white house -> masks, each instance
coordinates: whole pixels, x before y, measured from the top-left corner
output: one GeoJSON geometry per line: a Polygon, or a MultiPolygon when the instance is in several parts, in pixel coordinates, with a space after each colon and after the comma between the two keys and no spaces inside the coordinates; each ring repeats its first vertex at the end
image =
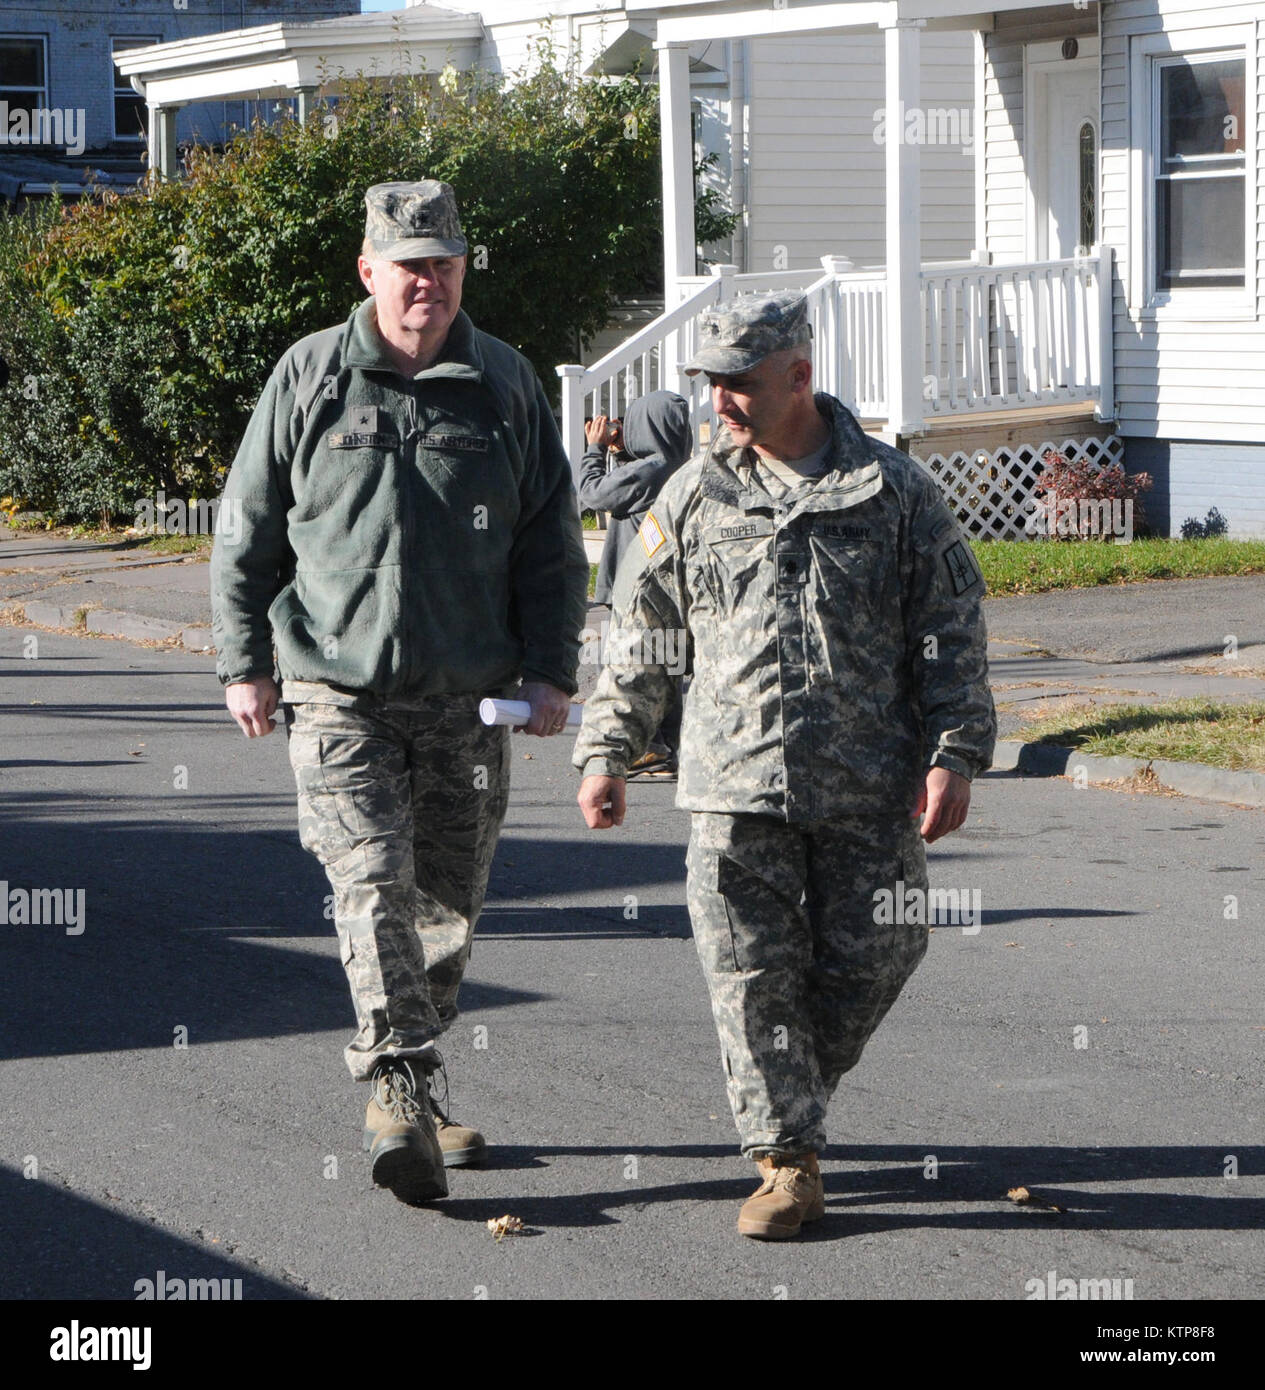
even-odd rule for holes
{"type": "MultiPolygon", "coordinates": [[[[874,429],[905,444],[935,472],[976,535],[1016,535],[1040,456],[1051,443],[1152,473],[1157,485],[1146,501],[1152,523],[1175,534],[1184,519],[1219,507],[1235,535],[1265,535],[1265,286],[1265,87],[1265,4],[1258,0],[1078,0],[1057,6],[1020,0],[981,15],[971,0],[793,0],[773,6],[742,0],[626,0],[629,16],[656,18],[665,149],[665,228],[669,308],[664,318],[588,369],[564,368],[564,424],[571,439],[594,402],[618,406],[621,372],[689,391],[674,365],[688,355],[697,312],[718,298],[779,283],[803,284],[813,303],[822,384],[853,405],[874,429]],[[710,284],[690,275],[686,46],[742,38],[755,53],[792,35],[810,74],[833,36],[878,35],[885,53],[885,243],[881,266],[841,267],[823,242],[817,274],[773,276],[756,264],[719,269],[710,284]],[[927,164],[946,128],[924,83],[926,44],[945,31],[971,35],[974,49],[975,175],[972,266],[929,265],[924,228],[941,216],[927,164]],[[661,375],[646,350],[662,337],[661,375]]],[[[802,106],[801,176],[830,184],[832,151],[816,146],[812,104],[802,106]]]]}
{"type": "Polygon", "coordinates": [[[586,413],[620,413],[629,395],[664,384],[692,395],[700,426],[709,419],[705,389],[681,376],[698,313],[721,296],[797,285],[812,299],[820,383],[852,405],[870,429],[905,445],[931,468],[975,535],[1017,536],[1044,448],[1054,445],[1151,472],[1157,485],[1147,499],[1150,520],[1167,531],[1217,505],[1237,535],[1265,535],[1265,328],[1261,320],[1265,217],[1265,99],[1259,71],[1265,52],[1265,0],[1067,0],[1062,5],[1015,0],[983,14],[974,0],[448,0],[391,14],[305,24],[284,23],[136,52],[118,63],[150,105],[156,164],[174,170],[174,147],[160,139],[182,102],[297,93],[301,106],[337,73],[480,65],[510,72],[530,60],[542,31],[587,71],[642,71],[658,81],[663,112],[666,312],[628,313],[631,334],[595,361],[562,367],[564,438],[578,460],[586,413]],[[719,176],[741,221],[733,240],[699,260],[692,220],[694,154],[700,147],[720,155],[719,176]]]}

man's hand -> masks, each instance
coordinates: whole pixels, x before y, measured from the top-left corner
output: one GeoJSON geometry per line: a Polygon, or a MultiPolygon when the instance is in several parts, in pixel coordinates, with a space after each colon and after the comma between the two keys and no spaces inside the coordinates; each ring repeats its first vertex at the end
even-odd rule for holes
{"type": "Polygon", "coordinates": [[[920,834],[928,844],[960,828],[966,820],[970,802],[971,784],[967,778],[942,767],[932,767],[928,772],[916,806],[911,813],[911,819],[925,812],[920,834]]]}
{"type": "Polygon", "coordinates": [[[276,728],[276,723],[271,717],[276,710],[279,699],[278,686],[271,676],[262,676],[228,685],[225,692],[226,706],[247,737],[265,736],[276,728]]]}
{"type": "Polygon", "coordinates": [[[517,693],[517,699],[530,702],[532,713],[529,722],[524,726],[516,726],[515,732],[525,729],[528,734],[546,737],[565,731],[571,704],[570,697],[563,691],[545,682],[524,682],[517,693]]]}
{"type": "Polygon", "coordinates": [[[626,805],[626,788],[625,779],[603,775],[594,775],[583,778],[577,797],[577,801],[583,813],[587,826],[592,829],[604,829],[623,824],[626,805]]]}

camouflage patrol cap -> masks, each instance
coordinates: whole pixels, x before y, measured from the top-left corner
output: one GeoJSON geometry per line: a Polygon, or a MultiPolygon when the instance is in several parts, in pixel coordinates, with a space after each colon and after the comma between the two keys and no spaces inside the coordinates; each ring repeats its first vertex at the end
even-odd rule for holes
{"type": "Polygon", "coordinates": [[[807,316],[807,299],[802,293],[789,292],[765,296],[747,296],[727,301],[702,314],[698,323],[698,348],[693,358],[683,369],[689,376],[704,372],[715,374],[734,374],[750,369],[775,352],[809,343],[813,335],[807,316]]]}
{"type": "Polygon", "coordinates": [[[415,182],[390,182],[371,186],[365,194],[366,214],[365,236],[376,254],[386,260],[396,261],[464,255],[467,251],[467,243],[462,233],[453,189],[446,183],[430,179],[415,182]]]}

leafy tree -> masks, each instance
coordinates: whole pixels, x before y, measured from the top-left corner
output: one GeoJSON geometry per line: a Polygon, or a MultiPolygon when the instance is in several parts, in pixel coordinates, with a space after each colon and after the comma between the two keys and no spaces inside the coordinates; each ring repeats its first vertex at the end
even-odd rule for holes
{"type": "MultiPolygon", "coordinates": [[[[372,183],[433,177],[454,185],[471,251],[462,304],[479,326],[523,350],[556,400],[555,363],[575,359],[579,345],[605,325],[613,299],[662,287],[657,93],[634,77],[594,81],[547,62],[516,80],[453,71],[384,81],[355,78],[303,124],[288,118],[241,133],[223,149],[193,148],[181,179],[0,218],[0,353],[12,375],[0,394],[0,494],[10,493],[60,519],[132,515],[137,499],[161,487],[175,496],[217,493],[256,399],[274,363],[291,342],[343,319],[364,295],[354,269],[363,231],[363,192],[372,183]]],[[[700,202],[699,241],[726,235],[733,221],[710,195],[700,202]]]]}

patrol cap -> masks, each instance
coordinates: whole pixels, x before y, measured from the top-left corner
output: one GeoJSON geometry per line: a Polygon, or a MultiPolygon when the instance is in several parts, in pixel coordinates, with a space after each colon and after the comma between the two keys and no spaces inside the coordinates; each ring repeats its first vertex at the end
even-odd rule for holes
{"type": "Polygon", "coordinates": [[[698,322],[698,348],[693,358],[683,369],[688,376],[703,372],[727,375],[747,371],[775,352],[812,342],[811,325],[808,320],[806,296],[796,291],[772,295],[740,297],[720,304],[702,314],[698,322]]]}
{"type": "Polygon", "coordinates": [[[366,214],[365,236],[376,254],[386,260],[395,261],[465,255],[467,243],[462,233],[453,188],[439,180],[425,179],[417,182],[390,182],[371,186],[365,194],[366,214]]]}

